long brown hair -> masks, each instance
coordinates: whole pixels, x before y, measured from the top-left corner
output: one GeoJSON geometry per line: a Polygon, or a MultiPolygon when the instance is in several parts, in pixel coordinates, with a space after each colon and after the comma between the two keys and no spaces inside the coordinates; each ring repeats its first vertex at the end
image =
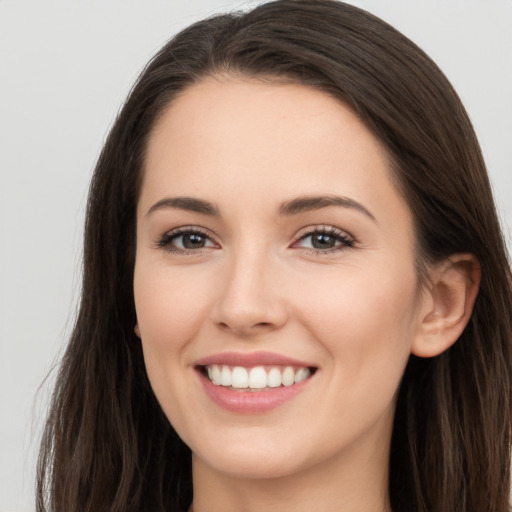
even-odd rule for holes
{"type": "Polygon", "coordinates": [[[183,89],[209,75],[232,74],[304,84],[326,92],[350,107],[384,145],[393,164],[394,180],[414,213],[420,275],[422,263],[441,259],[458,252],[472,252],[481,264],[482,276],[479,295],[469,324],[455,345],[437,358],[422,359],[411,356],[400,388],[391,446],[389,493],[394,512],[509,512],[511,401],[511,276],[484,162],[470,121],[456,93],[439,69],[416,45],[381,20],[358,8],[331,0],[280,0],[259,6],[250,12],[218,16],[193,24],[167,43],[143,71],[115,122],[98,161],[90,188],[85,228],[82,295],[78,318],[60,369],[39,458],[38,511],[71,512],[184,511],[192,500],[190,451],[177,436],[156,401],[146,376],[140,342],[132,330],[136,321],[132,286],[135,246],[135,211],[148,136],[160,114],[183,89]]]}

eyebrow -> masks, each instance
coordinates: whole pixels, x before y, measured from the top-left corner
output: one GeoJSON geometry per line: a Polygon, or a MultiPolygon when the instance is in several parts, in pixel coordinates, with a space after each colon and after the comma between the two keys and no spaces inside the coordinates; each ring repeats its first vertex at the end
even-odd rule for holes
{"type": "Polygon", "coordinates": [[[189,211],[211,216],[218,216],[219,212],[218,208],[208,201],[187,197],[177,197],[173,198],[164,198],[155,203],[147,212],[146,216],[154,212],[154,211],[166,208],[171,208],[189,211]]]}
{"type": "MultiPolygon", "coordinates": [[[[303,196],[284,202],[279,209],[279,214],[285,216],[291,216],[332,206],[340,206],[346,208],[352,208],[364,214],[371,219],[376,222],[376,220],[372,213],[360,203],[350,198],[332,195],[320,196],[303,196]]],[[[207,201],[195,198],[187,197],[176,197],[172,198],[164,198],[155,203],[148,211],[146,216],[158,210],[168,208],[178,209],[202,214],[210,216],[219,216],[220,212],[216,206],[207,201]]]]}
{"type": "Polygon", "coordinates": [[[346,208],[351,208],[357,210],[376,222],[374,215],[360,203],[350,198],[332,195],[325,196],[307,196],[299,197],[284,203],[280,206],[279,213],[282,215],[288,216],[333,206],[340,206],[346,208]]]}

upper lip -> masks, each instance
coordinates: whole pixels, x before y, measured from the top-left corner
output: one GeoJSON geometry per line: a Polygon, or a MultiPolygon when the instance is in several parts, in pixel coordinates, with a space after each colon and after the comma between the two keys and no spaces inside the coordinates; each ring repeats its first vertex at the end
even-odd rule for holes
{"type": "Polygon", "coordinates": [[[261,351],[248,353],[234,352],[223,352],[204,357],[195,362],[193,366],[207,366],[215,364],[222,365],[247,367],[264,366],[284,366],[305,367],[314,368],[315,366],[310,363],[276,353],[261,351]]]}

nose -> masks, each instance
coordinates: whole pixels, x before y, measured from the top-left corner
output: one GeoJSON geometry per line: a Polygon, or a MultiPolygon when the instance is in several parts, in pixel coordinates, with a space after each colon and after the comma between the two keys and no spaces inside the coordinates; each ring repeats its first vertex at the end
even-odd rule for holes
{"type": "Polygon", "coordinates": [[[226,264],[226,270],[222,276],[216,303],[212,310],[212,319],[219,328],[229,331],[240,337],[247,338],[262,333],[278,329],[286,323],[288,316],[286,301],[280,285],[282,274],[276,261],[265,251],[256,251],[251,254],[247,251],[244,252],[226,264]]]}

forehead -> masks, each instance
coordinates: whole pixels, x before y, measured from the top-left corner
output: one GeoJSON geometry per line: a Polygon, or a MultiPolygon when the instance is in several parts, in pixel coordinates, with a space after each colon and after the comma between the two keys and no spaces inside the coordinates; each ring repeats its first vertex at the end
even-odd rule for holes
{"type": "Polygon", "coordinates": [[[298,195],[336,193],[367,204],[370,210],[385,201],[393,203],[388,205],[389,215],[409,213],[390,177],[391,173],[386,152],[376,138],[347,106],[325,93],[303,85],[265,82],[232,77],[210,78],[189,87],[173,101],[157,122],[149,140],[141,198],[142,208],[147,208],[164,193],[175,195],[199,195],[213,203],[243,198],[247,204],[255,201],[260,191],[268,201],[282,201],[298,195]]]}
{"type": "Polygon", "coordinates": [[[340,134],[345,139],[350,138],[352,143],[360,142],[378,158],[385,160],[387,156],[385,150],[349,107],[331,96],[312,87],[290,83],[262,81],[250,78],[222,76],[208,78],[187,88],[173,100],[154,127],[149,144],[149,157],[158,156],[158,150],[173,143],[177,146],[185,141],[200,146],[206,141],[218,149],[231,144],[233,151],[249,139],[253,143],[244,147],[245,153],[257,153],[260,158],[277,145],[283,144],[291,150],[295,139],[298,150],[283,156],[290,158],[293,154],[303,153],[299,148],[314,152],[315,146],[302,147],[303,142],[318,143],[319,139],[337,144],[341,143],[340,134]]]}

